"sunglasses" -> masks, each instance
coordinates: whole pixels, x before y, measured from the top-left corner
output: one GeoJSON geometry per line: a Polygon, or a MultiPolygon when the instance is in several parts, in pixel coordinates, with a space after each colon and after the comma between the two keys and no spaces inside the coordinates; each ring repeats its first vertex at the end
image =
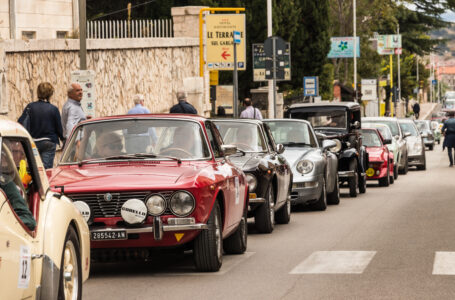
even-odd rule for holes
{"type": "Polygon", "coordinates": [[[109,148],[111,150],[120,150],[124,147],[122,145],[116,144],[106,144],[102,146],[106,148],[109,148]]]}

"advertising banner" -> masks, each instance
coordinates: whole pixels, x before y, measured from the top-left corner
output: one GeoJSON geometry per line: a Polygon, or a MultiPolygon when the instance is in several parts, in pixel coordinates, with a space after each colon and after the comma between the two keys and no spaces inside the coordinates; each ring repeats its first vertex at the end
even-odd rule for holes
{"type": "MultiPolygon", "coordinates": [[[[329,58],[353,58],[354,56],[354,38],[352,37],[332,37],[331,40],[331,47],[330,51],[328,55],[329,58]]],[[[356,57],[360,57],[360,42],[359,37],[356,37],[356,57]]]]}

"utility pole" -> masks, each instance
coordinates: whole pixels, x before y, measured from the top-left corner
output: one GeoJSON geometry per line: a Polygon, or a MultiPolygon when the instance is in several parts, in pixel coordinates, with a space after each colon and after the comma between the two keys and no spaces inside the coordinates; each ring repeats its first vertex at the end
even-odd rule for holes
{"type": "Polygon", "coordinates": [[[87,68],[86,55],[87,57],[86,38],[86,0],[79,0],[79,29],[80,49],[79,53],[80,59],[80,70],[86,70],[87,68]]]}
{"type": "MultiPolygon", "coordinates": [[[[394,110],[396,113],[397,103],[399,101],[401,101],[401,72],[400,68],[401,66],[400,55],[400,51],[402,50],[399,50],[397,54],[397,75],[398,83],[397,87],[398,91],[398,96],[394,104],[394,110]]],[[[400,27],[398,23],[397,25],[397,34],[399,37],[400,33],[400,27]]]]}
{"type": "Polygon", "coordinates": [[[355,97],[355,101],[358,102],[357,93],[357,58],[356,60],[357,53],[357,49],[356,30],[356,0],[353,0],[353,30],[354,44],[354,48],[353,52],[354,56],[354,87],[355,97]]]}
{"type": "MultiPolygon", "coordinates": [[[[275,90],[274,87],[273,80],[268,80],[268,118],[272,118],[275,114],[276,109],[273,105],[274,101],[273,102],[275,90]]],[[[272,27],[272,0],[267,0],[267,36],[269,37],[273,36],[272,27]]]]}
{"type": "MultiPolygon", "coordinates": [[[[389,56],[390,60],[390,90],[391,88],[390,95],[390,101],[388,102],[392,101],[391,105],[389,105],[389,108],[393,106],[393,55],[391,55],[389,56]]],[[[394,110],[392,116],[395,116],[395,112],[394,110]]]]}
{"type": "Polygon", "coordinates": [[[416,54],[416,75],[417,87],[417,91],[416,100],[418,104],[419,102],[420,87],[419,72],[419,64],[418,57],[416,54]]]}

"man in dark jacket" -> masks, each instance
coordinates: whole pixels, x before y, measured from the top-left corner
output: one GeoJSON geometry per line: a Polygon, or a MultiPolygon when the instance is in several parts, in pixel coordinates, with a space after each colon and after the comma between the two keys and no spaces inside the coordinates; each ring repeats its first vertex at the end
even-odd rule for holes
{"type": "Polygon", "coordinates": [[[419,119],[420,107],[419,103],[417,101],[413,106],[413,111],[416,119],[419,119]]]}
{"type": "Polygon", "coordinates": [[[174,105],[170,110],[170,113],[192,114],[197,114],[197,110],[189,103],[187,101],[186,93],[182,91],[178,91],[180,92],[177,92],[177,96],[178,104],[174,105]]]}
{"type": "Polygon", "coordinates": [[[452,155],[452,151],[455,146],[455,111],[450,111],[452,112],[448,112],[449,119],[445,121],[443,126],[441,130],[444,136],[443,148],[447,147],[448,149],[449,160],[450,162],[449,166],[452,167],[454,162],[454,159],[452,155]]]}

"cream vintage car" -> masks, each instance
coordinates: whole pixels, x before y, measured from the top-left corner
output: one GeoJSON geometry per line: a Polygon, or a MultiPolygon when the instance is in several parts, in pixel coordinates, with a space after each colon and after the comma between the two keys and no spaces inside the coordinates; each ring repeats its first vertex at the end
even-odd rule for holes
{"type": "Polygon", "coordinates": [[[49,188],[48,179],[37,149],[30,136],[22,126],[4,118],[0,118],[0,232],[0,299],[82,299],[82,283],[89,277],[90,261],[90,248],[89,231],[86,221],[73,204],[70,199],[59,193],[52,192],[49,188]]]}

